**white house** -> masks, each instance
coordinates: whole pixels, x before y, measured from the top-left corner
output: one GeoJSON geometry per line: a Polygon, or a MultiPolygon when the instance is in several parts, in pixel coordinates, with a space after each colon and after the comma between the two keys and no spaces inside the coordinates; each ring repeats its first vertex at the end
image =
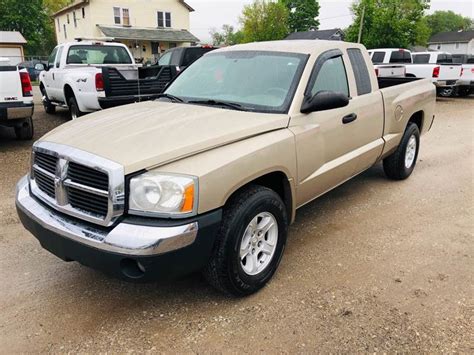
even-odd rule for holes
{"type": "Polygon", "coordinates": [[[153,61],[162,52],[172,47],[187,46],[200,40],[189,32],[190,24],[190,12],[195,10],[183,0],[75,0],[72,4],[60,10],[53,15],[58,43],[71,41],[78,37],[92,38],[109,37],[127,45],[135,58],[153,61]]]}
{"type": "Polygon", "coordinates": [[[474,30],[470,30],[468,31],[462,31],[442,32],[434,35],[430,38],[428,48],[430,50],[445,51],[453,54],[474,55],[474,30]]]}
{"type": "Polygon", "coordinates": [[[24,56],[23,45],[27,43],[27,42],[20,32],[14,31],[0,31],[0,57],[5,57],[10,59],[11,65],[16,65],[19,63],[24,61],[24,56]]]}

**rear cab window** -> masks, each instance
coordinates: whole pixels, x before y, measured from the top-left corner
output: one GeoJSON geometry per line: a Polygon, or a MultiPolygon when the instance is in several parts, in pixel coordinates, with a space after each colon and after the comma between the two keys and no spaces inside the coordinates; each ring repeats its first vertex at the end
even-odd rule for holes
{"type": "Polygon", "coordinates": [[[428,54],[414,54],[413,57],[413,63],[416,64],[428,64],[430,59],[430,55],[428,54]]]}
{"type": "Polygon", "coordinates": [[[126,49],[120,46],[96,45],[74,45],[69,48],[66,64],[85,64],[90,65],[113,64],[132,64],[132,60],[126,49]]]}
{"type": "Polygon", "coordinates": [[[376,64],[379,63],[383,63],[384,61],[385,56],[385,52],[375,51],[377,52],[374,52],[371,59],[372,59],[372,63],[376,64]]]}
{"type": "Polygon", "coordinates": [[[453,63],[453,59],[451,54],[439,54],[437,58],[437,64],[451,64],[453,63]]]}
{"type": "Polygon", "coordinates": [[[412,60],[411,55],[408,51],[403,50],[399,50],[397,51],[393,51],[391,54],[389,63],[411,63],[412,60]]]}

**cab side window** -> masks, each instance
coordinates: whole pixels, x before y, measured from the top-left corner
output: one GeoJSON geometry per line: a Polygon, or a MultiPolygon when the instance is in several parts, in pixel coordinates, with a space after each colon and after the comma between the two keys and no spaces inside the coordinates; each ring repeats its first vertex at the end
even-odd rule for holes
{"type": "Polygon", "coordinates": [[[52,52],[49,57],[48,60],[48,67],[49,69],[53,68],[55,59],[58,49],[58,47],[56,47],[52,52]]]}
{"type": "Polygon", "coordinates": [[[314,82],[311,87],[311,96],[313,96],[317,93],[321,91],[331,91],[345,94],[349,97],[349,90],[347,76],[342,56],[338,56],[326,60],[322,65],[317,74],[316,80],[314,82]]]}

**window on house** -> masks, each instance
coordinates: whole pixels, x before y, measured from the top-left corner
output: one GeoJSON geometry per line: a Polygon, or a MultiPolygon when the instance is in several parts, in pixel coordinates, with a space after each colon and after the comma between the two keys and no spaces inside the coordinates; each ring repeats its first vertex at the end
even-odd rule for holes
{"type": "Polygon", "coordinates": [[[67,24],[70,24],[70,18],[68,13],[67,16],[67,24]]]}
{"type": "Polygon", "coordinates": [[[130,12],[128,8],[113,7],[114,15],[114,23],[118,25],[130,26],[130,12]]]}
{"type": "Polygon", "coordinates": [[[84,20],[85,16],[85,9],[83,6],[81,10],[82,10],[82,17],[84,20]]]}
{"type": "Polygon", "coordinates": [[[458,42],[456,43],[455,44],[455,49],[459,49],[460,47],[460,43],[458,42]]]}
{"type": "Polygon", "coordinates": [[[77,20],[75,11],[73,11],[73,17],[74,27],[77,27],[77,20]]]}
{"type": "Polygon", "coordinates": [[[441,45],[439,43],[437,46],[438,51],[439,50],[441,49],[441,45]]]}
{"type": "Polygon", "coordinates": [[[125,8],[123,8],[122,11],[122,24],[125,26],[130,26],[130,18],[129,9],[125,8]]]}
{"type": "Polygon", "coordinates": [[[66,24],[63,24],[64,36],[65,39],[67,39],[66,24]]]}
{"type": "Polygon", "coordinates": [[[61,32],[61,28],[59,18],[57,18],[57,24],[58,32],[61,32]]]}
{"type": "Polygon", "coordinates": [[[158,11],[157,13],[157,17],[158,27],[163,27],[170,28],[172,27],[171,18],[171,13],[169,12],[164,12],[158,11]]]}
{"type": "Polygon", "coordinates": [[[120,17],[121,9],[119,7],[115,7],[113,8],[114,14],[114,23],[117,24],[121,24],[121,15],[120,17]]]}

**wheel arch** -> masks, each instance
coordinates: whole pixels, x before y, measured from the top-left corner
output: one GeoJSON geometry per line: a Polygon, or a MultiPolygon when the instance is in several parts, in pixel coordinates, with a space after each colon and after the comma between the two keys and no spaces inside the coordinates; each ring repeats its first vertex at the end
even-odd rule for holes
{"type": "Polygon", "coordinates": [[[270,172],[266,172],[256,177],[252,178],[240,185],[234,188],[232,192],[226,197],[224,205],[225,207],[233,197],[251,185],[257,185],[266,187],[274,191],[279,195],[286,207],[289,222],[293,222],[295,216],[294,199],[294,195],[291,180],[286,173],[281,170],[275,170],[270,172]]]}
{"type": "Polygon", "coordinates": [[[413,123],[417,125],[420,132],[421,133],[423,128],[424,120],[424,113],[423,109],[412,114],[409,120],[408,119],[407,128],[410,123],[413,123]]]}

